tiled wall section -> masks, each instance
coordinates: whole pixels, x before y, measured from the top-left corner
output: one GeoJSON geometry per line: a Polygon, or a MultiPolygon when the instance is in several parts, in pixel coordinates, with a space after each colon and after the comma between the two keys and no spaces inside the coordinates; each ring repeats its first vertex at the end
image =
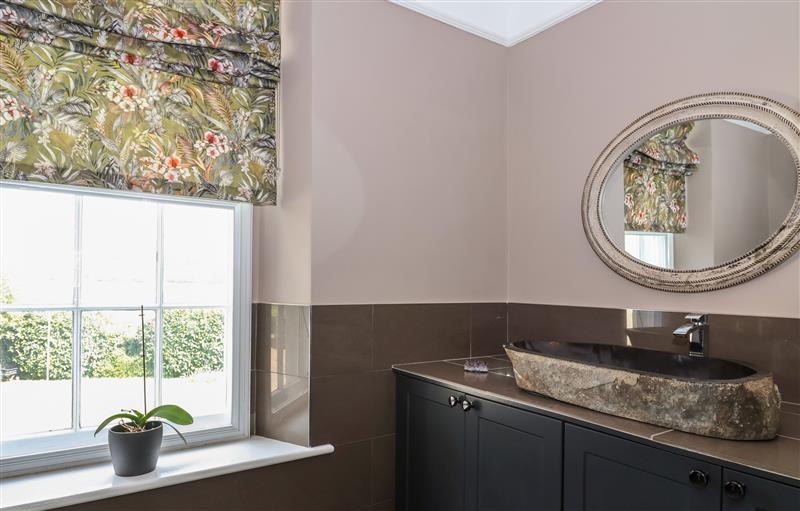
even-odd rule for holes
{"type": "Polygon", "coordinates": [[[369,467],[368,504],[385,508],[394,508],[395,384],[391,364],[463,357],[500,352],[506,337],[506,304],[407,304],[403,305],[371,305],[313,306],[311,316],[311,444],[333,443],[337,449],[346,446],[358,446],[363,449],[363,463],[369,467]]]}
{"type": "MultiPolygon", "coordinates": [[[[623,344],[664,351],[685,352],[688,346],[673,339],[672,330],[684,322],[685,313],[527,304],[434,304],[299,306],[258,304],[254,311],[254,341],[253,358],[255,429],[258,434],[305,445],[334,444],[337,452],[329,459],[306,463],[310,470],[334,469],[344,484],[340,495],[333,497],[321,492],[318,499],[332,498],[322,509],[393,509],[394,498],[395,396],[391,364],[498,354],[506,341],[530,338],[623,344]]],[[[785,401],[800,403],[800,320],[726,315],[711,315],[709,356],[734,359],[774,373],[785,401]]]]}
{"type": "Polygon", "coordinates": [[[256,434],[300,445],[309,445],[309,402],[310,306],[294,305],[253,304],[251,380],[251,430],[256,434]]]}
{"type": "MultiPolygon", "coordinates": [[[[687,321],[683,317],[689,312],[664,312],[512,303],[508,305],[508,326],[509,340],[545,339],[631,345],[637,347],[681,353],[689,352],[685,341],[676,341],[671,331],[687,321]]],[[[743,362],[758,369],[772,372],[785,402],[800,404],[800,319],[713,314],[709,319],[708,356],[743,362]]]]}
{"type": "MultiPolygon", "coordinates": [[[[687,351],[686,345],[673,341],[672,330],[684,321],[684,313],[523,304],[348,305],[342,306],[274,306],[260,303],[254,309],[253,383],[255,432],[300,443],[333,443],[336,447],[334,454],[76,506],[72,510],[138,509],[203,510],[388,510],[394,508],[394,381],[390,368],[392,364],[499,353],[506,339],[515,340],[529,338],[614,343],[678,352],[687,351]]],[[[786,401],[800,402],[800,320],[721,315],[711,315],[710,355],[739,360],[773,373],[786,401]]]]}
{"type": "Polygon", "coordinates": [[[253,430],[256,434],[303,445],[335,444],[335,456],[344,459],[341,469],[352,475],[348,484],[362,507],[392,508],[394,498],[394,473],[395,413],[393,364],[501,353],[506,337],[506,304],[432,304],[309,306],[254,304],[252,377],[253,393],[253,430]],[[347,459],[342,458],[341,452],[348,453],[347,459]]]}

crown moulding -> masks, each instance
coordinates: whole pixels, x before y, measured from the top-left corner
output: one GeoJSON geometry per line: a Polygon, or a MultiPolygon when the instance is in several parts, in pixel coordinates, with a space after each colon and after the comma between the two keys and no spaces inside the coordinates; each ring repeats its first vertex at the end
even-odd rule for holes
{"type": "Polygon", "coordinates": [[[536,2],[501,1],[453,1],[431,0],[388,0],[392,3],[409,9],[459,29],[507,47],[515,45],[559,23],[600,2],[602,0],[583,0],[536,2]]]}

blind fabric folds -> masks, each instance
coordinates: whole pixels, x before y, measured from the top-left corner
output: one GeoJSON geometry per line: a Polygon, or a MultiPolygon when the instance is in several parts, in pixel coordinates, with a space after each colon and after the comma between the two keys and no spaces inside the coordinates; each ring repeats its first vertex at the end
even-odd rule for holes
{"type": "Polygon", "coordinates": [[[624,191],[625,231],[676,233],[685,233],[688,223],[686,203],[686,193],[687,177],[697,170],[700,160],[699,156],[686,145],[686,138],[695,125],[691,122],[687,122],[666,129],[654,135],[640,145],[624,160],[624,191]]]}
{"type": "Polygon", "coordinates": [[[280,74],[279,0],[138,1],[134,0],[16,0],[0,2],[0,169],[3,178],[244,201],[259,205],[275,204],[277,167],[275,130],[276,92],[280,74]]]}

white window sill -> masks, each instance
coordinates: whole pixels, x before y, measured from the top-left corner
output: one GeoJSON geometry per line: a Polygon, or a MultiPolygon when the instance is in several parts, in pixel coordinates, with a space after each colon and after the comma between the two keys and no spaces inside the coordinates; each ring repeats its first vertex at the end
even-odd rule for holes
{"type": "Polygon", "coordinates": [[[48,509],[118,496],[271,465],[332,453],[335,449],[330,445],[308,448],[260,437],[252,437],[247,439],[162,453],[155,471],[144,475],[132,477],[118,477],[114,473],[110,462],[86,466],[69,468],[35,474],[19,476],[0,480],[0,508],[4,511],[39,510],[48,509]]]}

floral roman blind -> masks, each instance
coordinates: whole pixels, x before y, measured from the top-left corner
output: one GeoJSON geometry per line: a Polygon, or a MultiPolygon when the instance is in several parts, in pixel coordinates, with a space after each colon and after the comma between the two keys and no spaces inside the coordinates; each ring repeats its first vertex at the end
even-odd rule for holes
{"type": "Polygon", "coordinates": [[[686,139],[695,124],[688,122],[666,129],[654,135],[644,142],[624,160],[624,192],[625,230],[630,231],[677,233],[685,232],[688,220],[686,208],[686,190],[687,178],[698,168],[699,156],[686,145],[686,139]]]}
{"type": "Polygon", "coordinates": [[[12,0],[0,2],[0,170],[3,178],[242,201],[260,205],[276,203],[276,94],[280,63],[279,0],[12,0]]]}

